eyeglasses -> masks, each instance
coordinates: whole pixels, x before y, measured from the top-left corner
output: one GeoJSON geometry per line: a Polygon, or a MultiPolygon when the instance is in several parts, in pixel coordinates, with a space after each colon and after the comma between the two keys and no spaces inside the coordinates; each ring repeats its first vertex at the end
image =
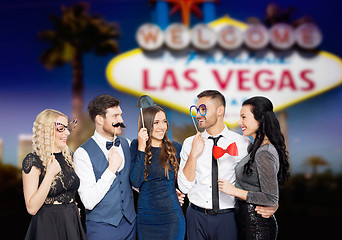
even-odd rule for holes
{"type": "Polygon", "coordinates": [[[197,113],[199,112],[201,116],[205,116],[207,113],[207,109],[205,104],[201,104],[197,109],[197,106],[193,105],[190,108],[190,114],[192,117],[196,117],[197,113]]]}
{"type": "Polygon", "coordinates": [[[61,123],[57,122],[55,122],[56,131],[59,132],[64,132],[67,128],[70,132],[72,131],[76,128],[77,124],[77,119],[76,119],[72,121],[68,124],[68,126],[65,125],[61,123]]]}

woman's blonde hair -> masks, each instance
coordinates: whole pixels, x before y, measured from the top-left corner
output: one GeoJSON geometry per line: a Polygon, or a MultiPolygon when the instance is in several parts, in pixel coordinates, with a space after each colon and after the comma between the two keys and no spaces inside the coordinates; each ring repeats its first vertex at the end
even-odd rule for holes
{"type": "MultiPolygon", "coordinates": [[[[33,135],[32,139],[33,145],[32,144],[33,152],[38,155],[44,167],[46,168],[48,161],[51,160],[51,155],[53,152],[53,147],[55,139],[54,137],[56,126],[56,122],[59,116],[66,117],[64,118],[68,119],[66,115],[56,110],[50,109],[46,109],[39,113],[36,118],[33,124],[33,135]]],[[[70,152],[67,145],[62,151],[62,153],[65,158],[67,163],[73,168],[73,164],[70,152]]]]}

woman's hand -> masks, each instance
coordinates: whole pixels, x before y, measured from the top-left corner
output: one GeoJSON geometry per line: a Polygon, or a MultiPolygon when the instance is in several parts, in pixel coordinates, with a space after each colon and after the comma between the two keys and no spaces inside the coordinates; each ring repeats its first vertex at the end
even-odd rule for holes
{"type": "Polygon", "coordinates": [[[182,206],[184,203],[185,194],[184,194],[178,189],[176,189],[176,191],[180,205],[182,206]]]}
{"type": "Polygon", "coordinates": [[[36,214],[43,204],[47,196],[50,189],[51,184],[54,178],[61,170],[60,165],[53,155],[47,163],[46,169],[46,173],[43,180],[39,186],[39,182],[40,170],[36,167],[32,167],[31,171],[27,174],[22,170],[23,185],[25,202],[28,213],[32,215],[36,214]]]}
{"type": "Polygon", "coordinates": [[[52,176],[50,177],[55,177],[61,170],[61,168],[59,162],[56,160],[54,155],[52,155],[50,161],[48,161],[47,165],[46,174],[52,176]]]}
{"type": "Polygon", "coordinates": [[[237,188],[229,182],[228,181],[223,179],[219,179],[218,182],[218,187],[220,191],[232,196],[234,196],[246,201],[247,197],[248,191],[237,188]]]}
{"type": "Polygon", "coordinates": [[[218,185],[219,191],[223,192],[229,195],[233,195],[234,192],[236,188],[231,183],[226,180],[222,179],[219,179],[218,181],[218,185]]]}
{"type": "Polygon", "coordinates": [[[146,128],[141,128],[138,133],[138,150],[144,152],[145,152],[146,145],[146,141],[147,142],[149,138],[148,133],[146,128]]]}

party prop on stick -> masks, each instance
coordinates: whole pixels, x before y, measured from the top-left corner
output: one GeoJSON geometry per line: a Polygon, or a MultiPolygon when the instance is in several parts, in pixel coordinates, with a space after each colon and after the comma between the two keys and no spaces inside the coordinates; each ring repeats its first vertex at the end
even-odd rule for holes
{"type": "Polygon", "coordinates": [[[214,146],[213,151],[214,158],[217,159],[221,157],[226,153],[229,155],[234,156],[238,156],[238,150],[237,146],[235,142],[234,142],[231,144],[225,149],[222,148],[217,146],[214,146]]]}
{"type": "Polygon", "coordinates": [[[119,122],[115,124],[113,122],[112,125],[113,127],[117,127],[126,128],[126,126],[121,122],[119,122]]]}
{"type": "Polygon", "coordinates": [[[207,109],[205,104],[201,104],[197,109],[197,106],[196,105],[192,105],[190,108],[190,115],[192,118],[193,123],[197,132],[199,132],[196,124],[194,120],[194,118],[196,118],[198,112],[199,112],[201,116],[205,116],[207,112],[207,109]]]}
{"type": "Polygon", "coordinates": [[[115,140],[116,134],[116,127],[126,128],[126,126],[121,122],[119,122],[115,124],[113,122],[112,125],[114,128],[114,133],[113,142],[115,140]]]}
{"type": "Polygon", "coordinates": [[[53,140],[51,152],[51,157],[53,154],[54,147],[55,141],[56,130],[58,132],[63,132],[67,129],[68,129],[70,133],[72,131],[76,128],[78,120],[76,119],[75,119],[69,123],[68,124],[67,126],[61,123],[57,122],[54,123],[53,136],[53,140]]]}
{"type": "Polygon", "coordinates": [[[142,124],[144,129],[145,128],[144,123],[143,113],[142,109],[144,108],[148,108],[149,107],[154,106],[156,105],[152,99],[152,98],[147,95],[145,95],[141,96],[138,100],[138,106],[136,106],[140,108],[140,109],[142,120],[142,124]]]}
{"type": "Polygon", "coordinates": [[[75,119],[71,121],[68,125],[68,129],[70,132],[74,130],[76,128],[78,121],[78,119],[75,119]]]}
{"type": "Polygon", "coordinates": [[[58,124],[59,123],[55,122],[53,130],[53,140],[52,145],[51,152],[50,156],[51,154],[51,161],[49,162],[52,162],[53,158],[54,145],[55,141],[56,129],[57,131],[58,124]]]}
{"type": "Polygon", "coordinates": [[[234,156],[238,156],[238,150],[237,146],[235,142],[234,142],[231,144],[225,149],[222,148],[214,145],[213,148],[213,155],[217,162],[218,168],[218,176],[220,180],[219,167],[219,163],[218,159],[224,155],[226,152],[229,155],[234,156]]]}
{"type": "Polygon", "coordinates": [[[194,125],[197,132],[199,132],[193,117],[191,118],[192,120],[194,125]]]}
{"type": "Polygon", "coordinates": [[[115,141],[116,133],[116,128],[114,126],[114,130],[113,143],[115,141]]]}

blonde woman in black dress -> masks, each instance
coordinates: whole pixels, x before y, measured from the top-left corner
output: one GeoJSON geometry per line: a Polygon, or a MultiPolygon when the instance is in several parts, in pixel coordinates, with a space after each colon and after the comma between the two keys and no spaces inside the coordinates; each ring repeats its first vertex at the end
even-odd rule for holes
{"type": "MultiPolygon", "coordinates": [[[[28,212],[32,217],[25,239],[48,240],[63,240],[65,239],[82,240],[86,239],[86,235],[82,227],[78,209],[75,203],[75,194],[79,186],[80,181],[74,170],[71,154],[66,143],[72,127],[68,123],[68,118],[63,114],[55,110],[47,109],[38,114],[33,125],[33,152],[28,154],[23,161],[22,168],[23,187],[26,207],[28,212]]],[[[72,122],[74,127],[76,122],[72,122]]]]}
{"type": "Polygon", "coordinates": [[[244,136],[249,136],[253,137],[254,141],[248,148],[248,155],[235,166],[236,178],[235,186],[222,179],[218,180],[219,190],[225,193],[236,197],[235,211],[235,215],[238,227],[239,239],[261,240],[276,239],[278,227],[274,215],[268,218],[264,218],[255,211],[256,205],[273,206],[277,206],[279,198],[278,183],[283,183],[289,176],[289,170],[288,155],[286,149],[284,138],[281,132],[279,123],[273,111],[273,105],[271,101],[264,97],[254,97],[244,101],[240,114],[240,118],[239,125],[241,126],[244,136]]]}

